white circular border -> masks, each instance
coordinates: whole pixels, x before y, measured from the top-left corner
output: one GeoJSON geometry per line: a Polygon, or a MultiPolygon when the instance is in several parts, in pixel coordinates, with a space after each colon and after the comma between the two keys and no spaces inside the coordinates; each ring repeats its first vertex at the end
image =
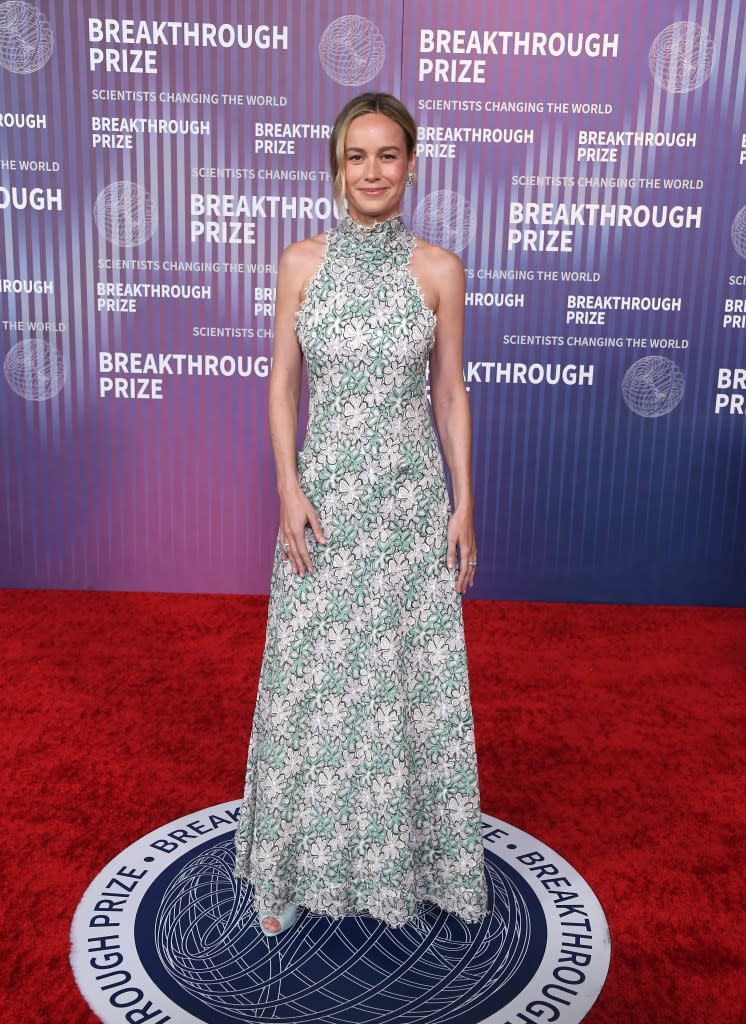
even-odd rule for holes
{"type": "MultiPolygon", "coordinates": [[[[194,1017],[159,991],[140,961],[134,941],[134,923],[141,902],[150,885],[173,860],[222,834],[234,832],[240,801],[218,804],[170,822],[143,836],[117,855],[95,878],[82,897],[72,920],[70,960],[77,984],[92,1010],[107,1024],[127,1024],[126,1014],[147,1005],[162,1011],[156,1021],[169,1015],[180,1024],[205,1024],[205,1019],[194,1017]],[[111,970],[125,970],[131,977],[125,988],[142,991],[143,1000],[118,1007],[110,999],[126,989],[119,985],[106,992],[101,986],[111,978],[96,982],[96,974],[107,974],[111,970]],[[167,853],[152,844],[172,839],[169,834],[179,828],[192,836],[167,853]],[[122,962],[104,959],[105,950],[95,950],[105,936],[116,936],[108,943],[109,952],[122,954],[122,962]],[[124,905],[120,912],[105,911],[107,899],[124,905]],[[91,968],[91,958],[111,965],[105,970],[91,968]]],[[[597,897],[578,872],[552,849],[516,827],[482,813],[484,846],[517,871],[532,889],[545,914],[547,941],[544,957],[526,989],[496,1013],[484,1018],[482,1024],[503,1024],[514,1014],[531,1012],[529,1007],[551,1009],[562,1024],[580,1024],[602,991],[609,967],[611,946],[607,921],[597,897]],[[591,962],[582,969],[566,958],[573,949],[580,955],[588,954],[591,962]],[[571,891],[574,896],[559,902],[551,896],[571,891]],[[549,991],[560,993],[554,1000],[545,993],[549,991]],[[572,981],[580,972],[584,979],[572,981]]]]}

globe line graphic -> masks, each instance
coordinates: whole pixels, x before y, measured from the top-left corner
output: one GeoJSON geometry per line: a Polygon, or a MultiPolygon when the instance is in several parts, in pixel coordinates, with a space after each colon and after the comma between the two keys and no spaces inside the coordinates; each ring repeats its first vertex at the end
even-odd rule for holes
{"type": "Polygon", "coordinates": [[[625,402],[632,411],[643,418],[656,418],[670,413],[680,402],[684,391],[684,377],[678,366],[670,360],[659,356],[651,356],[640,359],[629,367],[624,376],[622,383],[622,394],[625,402]]]}
{"type": "Polygon", "coordinates": [[[440,190],[428,194],[417,206],[413,219],[414,231],[427,241],[458,253],[468,246],[475,236],[477,228],[477,218],[470,203],[456,191],[440,190]]]}
{"type": "Polygon", "coordinates": [[[94,219],[100,232],[108,241],[117,246],[130,247],[141,245],[151,237],[157,225],[157,219],[155,205],[150,194],[140,185],[135,182],[124,180],[112,183],[100,192],[94,204],[94,219]]]}
{"type": "Polygon", "coordinates": [[[712,72],[713,64],[714,43],[705,29],[696,22],[683,21],[670,24],[660,32],[651,45],[648,62],[651,75],[661,88],[672,93],[685,93],[701,87],[712,72]]]}
{"type": "Polygon", "coordinates": [[[8,0],[4,3],[0,3],[0,66],[15,74],[30,74],[39,70],[50,60],[54,47],[54,36],[48,19],[38,8],[24,0],[8,0]]]}
{"type": "Polygon", "coordinates": [[[746,205],[739,210],[734,219],[731,228],[730,236],[734,249],[741,258],[746,259],[746,205]]]}
{"type": "Polygon", "coordinates": [[[562,957],[566,936],[573,923],[565,920],[567,904],[549,891],[535,867],[537,857],[561,877],[574,914],[583,914],[583,948],[593,950],[592,961],[572,987],[577,990],[572,1005],[560,1006],[563,1024],[580,1024],[603,987],[609,964],[610,942],[604,913],[591,889],[573,866],[531,834],[484,813],[481,820],[488,900],[487,916],[470,925],[426,899],[418,901],[418,915],[401,927],[391,927],[363,911],[336,919],[301,908],[297,923],[288,933],[269,938],[260,930],[251,883],[235,875],[235,828],[241,805],[235,799],[180,817],[137,839],[99,872],[80,900],[71,927],[71,965],[81,991],[103,1024],[123,1024],[123,1006],[133,1006],[137,997],[177,1024],[234,1024],[268,1022],[275,1024],[484,1024],[512,1020],[543,993],[562,957]],[[117,881],[122,874],[138,881],[117,917],[117,949],[121,949],[123,963],[105,974],[91,952],[101,941],[101,898],[121,894],[117,881]]]}
{"type": "Polygon", "coordinates": [[[42,338],[22,340],[13,346],[6,355],[4,362],[4,371],[7,383],[16,394],[29,401],[45,401],[57,395],[63,388],[66,377],[66,368],[62,353],[54,343],[42,338]]]}
{"type": "Polygon", "coordinates": [[[143,959],[159,962],[152,976],[191,1012],[199,1011],[213,1024],[231,1021],[264,1020],[294,1024],[333,1020],[339,1024],[398,1024],[401,1020],[454,1022],[490,1006],[520,984],[521,973],[536,967],[536,950],[542,946],[543,934],[537,934],[535,896],[490,855],[485,859],[492,914],[481,923],[468,926],[430,903],[413,923],[394,930],[364,914],[337,921],[302,912],[299,922],[280,945],[266,940],[258,927],[247,884],[233,876],[234,851],[232,837],[209,845],[198,856],[184,859],[158,889],[154,911],[143,918],[137,939],[143,959]]]}
{"type": "Polygon", "coordinates": [[[339,84],[346,86],[360,86],[374,79],[382,70],[386,51],[384,39],[378,27],[370,20],[361,16],[349,14],[341,16],[330,23],[322,34],[319,44],[319,57],[323,68],[328,77],[339,84]]]}

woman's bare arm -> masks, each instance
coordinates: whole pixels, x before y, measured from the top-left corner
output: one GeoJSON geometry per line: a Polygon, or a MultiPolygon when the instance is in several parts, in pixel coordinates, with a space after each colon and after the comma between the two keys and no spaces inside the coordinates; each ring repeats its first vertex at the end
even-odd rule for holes
{"type": "Polygon", "coordinates": [[[433,414],[453,484],[454,510],[449,524],[447,562],[450,569],[454,566],[457,546],[460,563],[456,588],[461,594],[473,584],[475,567],[468,564],[476,561],[476,542],[473,526],[473,498],[471,476],[472,423],[468,399],[463,377],[463,349],[465,283],[463,263],[452,253],[430,245],[422,254],[427,258],[422,261],[428,292],[436,296],[434,306],[437,317],[435,340],[430,356],[430,380],[433,414]]]}
{"type": "Polygon", "coordinates": [[[300,487],[296,464],[296,444],[298,412],[301,388],[303,355],[295,330],[295,320],[305,286],[315,269],[319,248],[316,238],[289,246],[281,257],[277,276],[272,371],[270,375],[268,409],[269,428],[276,468],[277,486],[280,502],[280,535],[291,544],[286,554],[294,570],[302,576],[313,568],[304,533],[306,522],[310,523],[317,540],[322,544],[326,541],[315,509],[300,487]]]}

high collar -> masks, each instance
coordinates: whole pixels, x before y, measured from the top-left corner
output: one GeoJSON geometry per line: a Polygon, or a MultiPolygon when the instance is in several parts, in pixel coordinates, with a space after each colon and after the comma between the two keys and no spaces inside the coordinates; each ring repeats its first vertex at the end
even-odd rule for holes
{"type": "Polygon", "coordinates": [[[364,225],[354,220],[348,213],[337,225],[337,230],[341,235],[355,239],[361,242],[372,241],[384,243],[403,237],[408,234],[408,230],[400,214],[382,221],[376,222],[370,225],[364,225]]]}

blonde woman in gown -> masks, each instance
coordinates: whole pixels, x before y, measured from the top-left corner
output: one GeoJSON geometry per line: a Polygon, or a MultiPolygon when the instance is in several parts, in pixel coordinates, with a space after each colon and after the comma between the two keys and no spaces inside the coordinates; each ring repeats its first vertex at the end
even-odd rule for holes
{"type": "Polygon", "coordinates": [[[293,926],[299,908],[336,918],[362,912],[396,927],[408,924],[426,900],[472,923],[487,913],[478,779],[461,604],[474,579],[476,557],[470,473],[471,422],[463,375],[464,270],[458,257],[413,235],[399,213],[413,171],[416,130],[407,108],[388,94],[368,93],[349,102],[335,120],[330,149],[336,199],[348,212],[329,232],[291,245],[280,259],[269,414],[280,504],[280,523],[273,566],[264,654],[249,749],[245,791],[236,834],[236,874],[252,882],[254,905],[266,935],[275,935],[293,926]],[[303,358],[307,366],[310,403],[305,440],[296,456],[295,443],[303,358]],[[428,362],[434,419],[453,482],[452,510],[425,389],[428,362]]]}

